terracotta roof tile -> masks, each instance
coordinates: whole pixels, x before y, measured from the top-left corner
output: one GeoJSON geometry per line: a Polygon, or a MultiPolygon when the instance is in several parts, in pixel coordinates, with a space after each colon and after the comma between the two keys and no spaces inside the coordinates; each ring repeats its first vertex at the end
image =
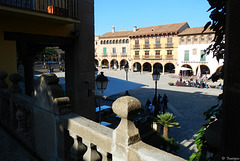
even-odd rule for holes
{"type": "Polygon", "coordinates": [[[133,33],[128,36],[132,37],[137,36],[152,35],[154,35],[158,34],[156,35],[167,34],[173,34],[173,33],[177,34],[183,30],[184,29],[189,27],[188,23],[186,22],[181,22],[183,23],[178,23],[162,25],[155,26],[143,27],[138,28],[136,32],[131,32],[133,33]]]}
{"type": "Polygon", "coordinates": [[[99,37],[102,38],[106,38],[121,37],[127,37],[134,31],[119,31],[117,32],[108,32],[101,36],[99,37]]]}
{"type": "MultiPolygon", "coordinates": [[[[204,27],[197,27],[195,28],[188,28],[184,30],[184,31],[177,35],[181,36],[188,35],[198,34],[202,34],[202,32],[204,29],[204,27]]],[[[211,28],[209,28],[205,31],[204,32],[205,34],[209,33],[213,33],[215,32],[209,29],[211,28]]]]}

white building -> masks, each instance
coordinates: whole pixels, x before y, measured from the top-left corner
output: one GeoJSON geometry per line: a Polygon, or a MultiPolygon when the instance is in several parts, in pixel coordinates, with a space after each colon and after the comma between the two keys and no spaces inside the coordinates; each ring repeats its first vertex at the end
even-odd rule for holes
{"type": "Polygon", "coordinates": [[[192,75],[190,74],[197,75],[208,75],[208,76],[212,74],[223,65],[222,61],[218,62],[215,57],[213,59],[213,54],[211,53],[208,55],[205,54],[205,51],[209,46],[211,44],[214,37],[214,32],[209,29],[207,29],[203,34],[202,32],[204,28],[205,27],[199,27],[195,28],[188,28],[179,34],[178,33],[179,38],[178,55],[178,68],[177,73],[181,72],[179,69],[182,67],[186,67],[192,69],[183,71],[182,72],[183,75],[192,75]]]}

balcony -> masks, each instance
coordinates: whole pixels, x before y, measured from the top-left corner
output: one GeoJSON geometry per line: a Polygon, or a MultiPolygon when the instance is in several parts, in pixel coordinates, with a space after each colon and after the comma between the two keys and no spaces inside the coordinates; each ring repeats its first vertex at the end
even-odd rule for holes
{"type": "Polygon", "coordinates": [[[162,60],[162,56],[160,55],[145,55],[141,58],[143,59],[148,60],[162,60]]]}
{"type": "Polygon", "coordinates": [[[111,56],[112,57],[117,57],[117,54],[116,53],[112,53],[111,56]]]}
{"type": "Polygon", "coordinates": [[[141,59],[140,58],[140,55],[134,55],[134,59],[137,60],[141,59]]]}
{"type": "Polygon", "coordinates": [[[78,1],[76,0],[54,0],[50,1],[46,0],[0,0],[0,5],[1,5],[18,9],[22,9],[28,11],[32,11],[45,14],[58,16],[62,17],[66,17],[70,18],[77,19],[77,9],[78,1]]]}
{"type": "Polygon", "coordinates": [[[139,44],[135,44],[133,48],[136,49],[140,49],[140,45],[139,44]]]}
{"type": "Polygon", "coordinates": [[[123,53],[122,52],[121,57],[127,57],[127,53],[123,53]]]}
{"type": "Polygon", "coordinates": [[[173,60],[173,55],[166,55],[165,59],[168,60],[173,60]]]}
{"type": "Polygon", "coordinates": [[[150,45],[148,44],[144,44],[144,49],[150,49],[150,45]]]}
{"type": "Polygon", "coordinates": [[[102,54],[102,57],[108,57],[108,54],[102,54]]]}
{"type": "Polygon", "coordinates": [[[156,49],[161,48],[161,44],[155,44],[154,47],[156,49]]]}
{"type": "Polygon", "coordinates": [[[165,47],[168,48],[173,48],[173,45],[175,44],[171,43],[166,43],[165,47]]]}

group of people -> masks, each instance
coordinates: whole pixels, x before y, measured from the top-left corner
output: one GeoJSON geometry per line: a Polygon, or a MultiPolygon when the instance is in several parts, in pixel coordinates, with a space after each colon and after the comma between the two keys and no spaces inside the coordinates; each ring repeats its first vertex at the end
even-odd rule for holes
{"type": "Polygon", "coordinates": [[[150,116],[152,116],[156,117],[160,112],[165,113],[165,111],[168,107],[167,108],[168,98],[166,94],[164,94],[163,98],[159,93],[157,99],[155,94],[152,101],[152,102],[148,99],[146,103],[145,108],[150,114],[150,116]]]}

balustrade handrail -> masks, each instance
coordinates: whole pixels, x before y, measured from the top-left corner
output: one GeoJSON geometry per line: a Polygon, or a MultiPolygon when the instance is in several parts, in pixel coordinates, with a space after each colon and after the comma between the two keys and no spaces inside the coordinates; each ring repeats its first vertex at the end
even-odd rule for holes
{"type": "Polygon", "coordinates": [[[58,16],[68,17],[76,19],[78,19],[77,14],[77,10],[78,0],[55,0],[51,1],[47,0],[0,0],[0,5],[3,5],[17,8],[21,9],[34,11],[43,13],[50,14],[58,16]]]}

